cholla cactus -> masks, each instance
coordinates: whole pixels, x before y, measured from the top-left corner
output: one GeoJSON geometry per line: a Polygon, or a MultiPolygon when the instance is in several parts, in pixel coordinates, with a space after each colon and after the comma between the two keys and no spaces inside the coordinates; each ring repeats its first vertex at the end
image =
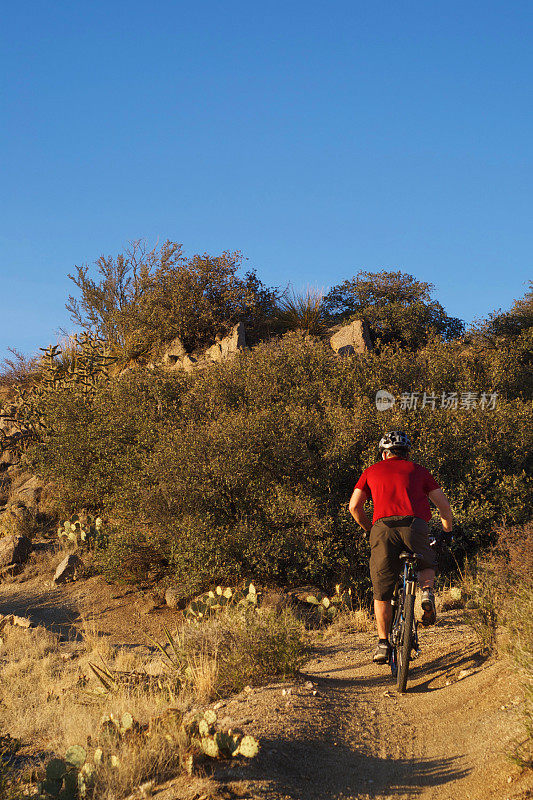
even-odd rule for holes
{"type": "Polygon", "coordinates": [[[68,390],[89,400],[93,397],[100,382],[108,379],[108,368],[115,361],[105,343],[97,336],[85,331],[79,338],[75,335],[71,339],[71,345],[64,354],[59,345],[50,345],[46,348],[40,348],[43,354],[38,365],[32,384],[29,388],[15,387],[15,398],[9,401],[9,406],[0,405],[0,419],[13,424],[16,432],[0,438],[0,452],[5,449],[13,449],[22,450],[28,442],[42,439],[53,423],[46,415],[46,399],[62,391],[68,390]]]}

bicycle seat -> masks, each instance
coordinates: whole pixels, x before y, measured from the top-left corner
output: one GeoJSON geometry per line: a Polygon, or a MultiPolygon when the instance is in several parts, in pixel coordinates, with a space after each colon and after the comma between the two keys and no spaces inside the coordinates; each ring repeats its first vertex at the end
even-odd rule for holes
{"type": "Polygon", "coordinates": [[[402,551],[398,557],[402,560],[409,560],[413,561],[418,560],[422,560],[422,556],[418,554],[408,551],[402,551]]]}

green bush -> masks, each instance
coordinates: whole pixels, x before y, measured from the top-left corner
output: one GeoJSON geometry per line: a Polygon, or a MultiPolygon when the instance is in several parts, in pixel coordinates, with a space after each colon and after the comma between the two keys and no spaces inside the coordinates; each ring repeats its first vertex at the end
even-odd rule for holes
{"type": "Polygon", "coordinates": [[[234,583],[246,577],[285,584],[317,582],[324,589],[349,582],[364,593],[368,589],[367,548],[346,507],[359,472],[377,459],[376,444],[384,430],[397,427],[408,430],[414,441],[413,457],[434,473],[451,500],[456,518],[464,527],[468,551],[490,542],[494,526],[527,522],[533,497],[531,477],[532,425],[527,385],[526,334],[516,346],[493,351],[435,339],[415,354],[389,345],[379,351],[342,359],[335,355],[328,345],[307,335],[292,333],[258,346],[232,362],[198,372],[189,377],[137,371],[98,387],[93,399],[62,391],[48,409],[55,423],[44,441],[27,456],[29,465],[62,484],[62,499],[67,515],[83,506],[109,520],[121,534],[108,547],[106,571],[113,574],[141,576],[152,562],[194,592],[216,582],[234,583]],[[440,393],[454,391],[497,392],[495,408],[440,409],[440,393]],[[403,392],[419,392],[418,408],[403,408],[400,398],[389,412],[375,409],[375,392],[383,387],[399,398],[403,392]],[[423,391],[436,393],[435,409],[421,407],[423,391]]]}
{"type": "Polygon", "coordinates": [[[154,358],[164,343],[178,336],[188,351],[212,342],[216,335],[226,332],[240,320],[245,324],[252,339],[267,328],[274,309],[276,292],[264,286],[252,270],[240,277],[239,268],[243,259],[240,253],[223,252],[220,256],[196,255],[188,259],[182,254],[182,245],[168,241],[159,248],[150,249],[140,240],[118,256],[102,256],[96,263],[97,280],[91,277],[88,265],[76,267],[76,275],[68,275],[79,289],[79,297],[70,296],[67,307],[73,321],[84,329],[94,331],[104,338],[114,355],[124,361],[133,358],[154,358]]]}
{"type": "Polygon", "coordinates": [[[324,308],[332,318],[338,321],[346,321],[350,319],[365,319],[373,333],[382,343],[398,343],[402,346],[415,350],[426,344],[433,334],[441,335],[444,339],[453,339],[462,333],[464,326],[459,319],[448,316],[439,302],[431,298],[433,287],[430,283],[419,281],[407,273],[382,270],[378,272],[361,271],[354,277],[331,289],[324,299],[324,308]]]}
{"type": "Polygon", "coordinates": [[[261,613],[237,607],[228,606],[222,613],[198,625],[193,625],[184,629],[180,643],[186,660],[190,663],[201,656],[216,659],[217,669],[213,688],[216,695],[225,696],[241,691],[248,685],[260,685],[269,681],[275,676],[290,677],[296,675],[307,654],[304,625],[289,609],[279,613],[271,609],[261,609],[261,613]]]}

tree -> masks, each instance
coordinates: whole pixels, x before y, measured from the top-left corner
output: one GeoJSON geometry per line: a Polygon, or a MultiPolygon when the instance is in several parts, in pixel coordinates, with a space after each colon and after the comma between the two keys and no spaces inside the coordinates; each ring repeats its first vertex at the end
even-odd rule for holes
{"type": "Polygon", "coordinates": [[[213,341],[216,334],[227,332],[238,321],[243,321],[251,337],[267,324],[275,305],[276,291],[264,287],[254,271],[247,271],[242,278],[238,273],[243,259],[240,252],[225,252],[215,257],[205,254],[186,259],[179,244],[167,240],[160,248],[148,249],[145,242],[137,241],[117,257],[101,256],[95,264],[100,280],[90,278],[88,264],[76,268],[76,275],[68,275],[81,292],[80,300],[70,295],[67,307],[75,324],[99,334],[119,357],[125,359],[151,356],[166,341],[179,336],[188,351],[213,341]]]}
{"type": "Polygon", "coordinates": [[[498,311],[491,314],[487,320],[481,323],[478,329],[480,333],[491,336],[517,336],[525,332],[533,326],[533,281],[529,281],[529,288],[524,297],[514,301],[511,309],[507,312],[498,311]]]}
{"type": "Polygon", "coordinates": [[[447,316],[441,304],[432,299],[433,284],[417,280],[411,275],[397,271],[384,271],[377,272],[361,271],[354,277],[331,289],[324,299],[325,308],[335,321],[342,322],[357,318],[366,320],[375,336],[385,343],[399,342],[402,346],[415,350],[427,343],[432,334],[440,335],[446,340],[459,336],[463,331],[463,323],[457,318],[447,316]]]}

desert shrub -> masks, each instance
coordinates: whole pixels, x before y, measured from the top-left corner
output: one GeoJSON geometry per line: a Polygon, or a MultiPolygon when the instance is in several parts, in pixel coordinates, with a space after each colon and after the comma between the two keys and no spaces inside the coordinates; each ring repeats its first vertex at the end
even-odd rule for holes
{"type": "Polygon", "coordinates": [[[335,319],[341,321],[357,318],[366,320],[375,336],[383,343],[396,342],[410,349],[416,349],[426,344],[431,335],[438,334],[449,340],[463,333],[463,324],[459,319],[448,316],[441,305],[431,297],[433,285],[426,282],[419,281],[409,274],[384,270],[379,272],[361,271],[354,277],[331,289],[324,299],[325,310],[335,319]]]}
{"type": "Polygon", "coordinates": [[[533,498],[531,464],[533,428],[527,395],[528,371],[521,349],[508,349],[499,367],[492,352],[434,339],[415,354],[390,344],[361,356],[338,358],[327,344],[298,332],[259,345],[234,361],[186,376],[137,371],[99,387],[91,401],[63,392],[49,411],[55,421],[43,442],[26,456],[28,465],[61,484],[66,515],[83,507],[108,518],[121,533],[121,541],[111,541],[106,569],[119,572],[127,551],[132,576],[142,574],[151,560],[194,592],[213,582],[233,582],[246,577],[285,584],[316,582],[327,591],[337,583],[356,585],[364,593],[368,587],[367,548],[347,511],[347,502],[360,471],[377,459],[376,444],[384,430],[397,427],[408,430],[414,441],[413,458],[432,470],[450,497],[456,518],[465,531],[464,544],[468,552],[492,541],[494,527],[526,523],[533,498]],[[496,392],[496,405],[461,408],[461,392],[496,392]],[[374,400],[377,389],[386,388],[399,399],[389,411],[377,411],[374,400]],[[458,409],[441,408],[441,393],[458,392],[458,409]],[[418,395],[416,408],[401,402],[402,393],[418,395]],[[422,402],[424,392],[434,394],[434,408],[422,402]]]}
{"type": "Polygon", "coordinates": [[[469,598],[466,612],[467,618],[477,634],[482,651],[492,653],[499,649],[499,632],[506,631],[507,646],[521,675],[524,691],[524,739],[518,742],[513,758],[523,766],[531,766],[533,762],[533,522],[522,526],[502,527],[497,530],[495,544],[477,559],[473,568],[465,571],[463,588],[469,598]]]}
{"type": "Polygon", "coordinates": [[[480,321],[473,326],[471,333],[477,336],[489,341],[503,337],[515,337],[531,329],[533,325],[533,281],[530,281],[528,290],[523,297],[515,301],[510,309],[504,313],[501,309],[490,314],[487,319],[480,321]]]}
{"type": "Polygon", "coordinates": [[[284,678],[295,676],[305,659],[308,651],[303,623],[288,609],[278,612],[268,608],[260,609],[260,613],[253,609],[228,606],[219,614],[199,624],[186,626],[174,641],[178,647],[178,663],[198,664],[200,659],[213,661],[217,666],[212,676],[211,696],[227,696],[240,691],[248,685],[261,685],[276,676],[284,678]]]}
{"type": "Polygon", "coordinates": [[[0,387],[8,387],[16,385],[24,386],[32,381],[37,372],[37,367],[39,359],[37,356],[27,356],[14,348],[10,347],[8,349],[12,356],[5,357],[0,367],[0,387]]]}
{"type": "Polygon", "coordinates": [[[116,256],[102,256],[96,263],[97,279],[90,277],[88,265],[76,267],[76,275],[68,275],[79,289],[80,297],[70,296],[67,308],[74,322],[83,328],[98,333],[121,360],[155,356],[162,345],[178,335],[188,351],[207,344],[218,334],[227,332],[232,325],[241,320],[253,338],[261,333],[272,315],[276,292],[263,286],[253,270],[239,276],[242,254],[225,252],[218,256],[196,255],[188,259],[183,255],[181,245],[167,240],[161,247],[149,250],[143,241],[134,243],[127,251],[116,256]]]}
{"type": "Polygon", "coordinates": [[[513,598],[509,618],[513,655],[522,675],[524,690],[524,713],[523,718],[525,735],[523,741],[518,743],[515,756],[521,765],[532,767],[533,763],[533,581],[530,576],[522,582],[513,598]]]}

